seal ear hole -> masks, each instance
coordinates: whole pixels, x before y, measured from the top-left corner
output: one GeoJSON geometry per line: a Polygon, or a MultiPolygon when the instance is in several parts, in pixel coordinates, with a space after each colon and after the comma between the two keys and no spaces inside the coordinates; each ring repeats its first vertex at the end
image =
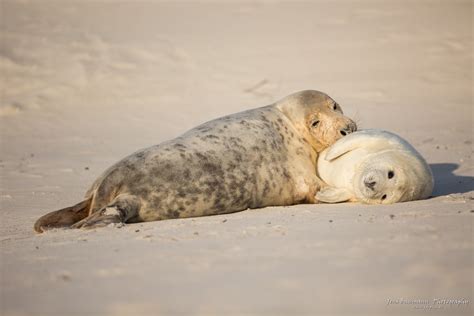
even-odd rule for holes
{"type": "Polygon", "coordinates": [[[334,103],[333,107],[333,111],[334,109],[336,111],[338,107],[337,103],[334,103]]]}
{"type": "Polygon", "coordinates": [[[320,121],[318,120],[316,120],[312,122],[311,125],[312,128],[315,128],[319,125],[320,121]]]}
{"type": "Polygon", "coordinates": [[[386,196],[388,195],[384,194],[381,199],[382,201],[386,199],[388,197],[386,196]]]}
{"type": "Polygon", "coordinates": [[[394,173],[393,171],[389,171],[388,174],[388,178],[391,179],[393,178],[395,174],[394,173]]]}

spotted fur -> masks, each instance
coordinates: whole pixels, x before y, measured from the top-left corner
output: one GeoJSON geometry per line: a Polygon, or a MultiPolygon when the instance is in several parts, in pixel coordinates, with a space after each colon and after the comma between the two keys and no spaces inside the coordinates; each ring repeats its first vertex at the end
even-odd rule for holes
{"type": "MultiPolygon", "coordinates": [[[[100,219],[109,216],[104,222],[139,222],[230,213],[252,208],[315,202],[314,195],[323,183],[316,177],[315,166],[317,153],[341,137],[340,130],[355,130],[355,124],[339,111],[331,110],[335,102],[325,94],[315,91],[304,91],[292,95],[272,105],[223,117],[203,124],[174,139],[134,153],[112,166],[98,178],[86,195],[88,215],[72,227],[100,226],[100,219]],[[319,132],[312,129],[308,122],[319,114],[324,129],[319,132]],[[118,214],[114,220],[110,219],[110,207],[118,208],[118,214]],[[123,203],[128,199],[133,199],[133,203],[123,203]],[[323,135],[320,140],[317,135],[323,135]]],[[[37,231],[56,226],[46,215],[34,226],[37,231]]]]}

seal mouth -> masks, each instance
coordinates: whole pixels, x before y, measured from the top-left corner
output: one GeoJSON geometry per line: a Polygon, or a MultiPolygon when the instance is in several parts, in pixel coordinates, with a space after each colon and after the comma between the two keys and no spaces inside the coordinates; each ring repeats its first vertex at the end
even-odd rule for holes
{"type": "Polygon", "coordinates": [[[357,195],[359,200],[359,201],[365,204],[382,204],[384,203],[386,198],[386,194],[380,198],[377,196],[377,192],[373,191],[369,189],[362,189],[362,191],[361,189],[357,195]]]}
{"type": "Polygon", "coordinates": [[[364,185],[364,179],[362,178],[354,181],[354,191],[355,195],[360,202],[367,204],[371,200],[374,193],[374,192],[367,189],[364,185]]]}
{"type": "Polygon", "coordinates": [[[365,189],[365,188],[360,191],[364,197],[364,198],[369,199],[373,199],[375,195],[375,193],[376,193],[374,189],[365,189]]]}

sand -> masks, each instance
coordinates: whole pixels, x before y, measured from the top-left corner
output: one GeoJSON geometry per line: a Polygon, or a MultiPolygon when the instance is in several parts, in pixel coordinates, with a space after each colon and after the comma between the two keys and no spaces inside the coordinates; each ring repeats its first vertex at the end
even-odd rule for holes
{"type": "Polygon", "coordinates": [[[473,310],[473,243],[474,193],[472,75],[473,55],[472,1],[386,1],[238,2],[214,3],[208,2],[0,1],[0,55],[0,178],[0,315],[470,315],[473,310]],[[350,204],[273,207],[219,216],[136,224],[90,231],[60,230],[37,235],[31,227],[40,214],[77,203],[95,178],[107,167],[135,150],[170,139],[203,122],[227,114],[272,103],[285,95],[304,89],[318,89],[332,96],[362,128],[384,128],[400,135],[412,143],[429,161],[437,181],[433,199],[386,206],[350,204]]]}

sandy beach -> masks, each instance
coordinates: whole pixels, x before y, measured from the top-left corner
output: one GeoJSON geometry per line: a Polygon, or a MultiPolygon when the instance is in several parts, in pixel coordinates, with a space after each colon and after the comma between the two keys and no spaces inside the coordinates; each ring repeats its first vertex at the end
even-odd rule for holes
{"type": "Polygon", "coordinates": [[[240,1],[213,2],[111,1],[0,1],[0,316],[47,315],[469,315],[473,314],[474,133],[473,99],[473,1],[312,1],[302,2],[240,1]],[[360,129],[379,128],[397,133],[415,146],[432,167],[436,182],[432,199],[384,206],[369,206],[355,203],[303,205],[257,209],[227,215],[134,224],[94,230],[58,230],[36,235],[32,224],[41,215],[79,202],[90,185],[106,168],[132,152],[175,137],[201,123],[229,114],[273,103],[291,93],[306,89],[325,91],[341,105],[345,113],[356,120],[360,129]]]}

